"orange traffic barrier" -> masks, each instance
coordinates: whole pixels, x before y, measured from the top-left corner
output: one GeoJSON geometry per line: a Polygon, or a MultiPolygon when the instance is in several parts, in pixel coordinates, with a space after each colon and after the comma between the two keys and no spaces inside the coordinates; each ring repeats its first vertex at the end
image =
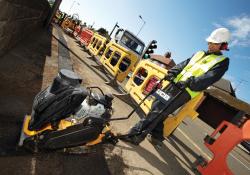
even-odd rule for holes
{"type": "Polygon", "coordinates": [[[78,35],[82,34],[81,33],[81,26],[79,25],[77,26],[76,26],[74,31],[73,34],[76,39],[77,39],[78,35]]]}
{"type": "Polygon", "coordinates": [[[81,32],[80,37],[80,41],[81,45],[87,47],[89,44],[94,33],[89,29],[85,29],[81,32]]]}
{"type": "Polygon", "coordinates": [[[207,136],[205,139],[205,144],[208,148],[208,149],[212,151],[213,155],[214,155],[212,160],[208,162],[202,162],[202,164],[197,167],[199,172],[203,175],[231,175],[233,174],[228,167],[226,161],[228,155],[235,146],[241,142],[245,140],[250,140],[250,121],[249,119],[240,127],[238,127],[238,126],[226,121],[223,121],[219,126],[212,134],[211,136],[207,136]]]}

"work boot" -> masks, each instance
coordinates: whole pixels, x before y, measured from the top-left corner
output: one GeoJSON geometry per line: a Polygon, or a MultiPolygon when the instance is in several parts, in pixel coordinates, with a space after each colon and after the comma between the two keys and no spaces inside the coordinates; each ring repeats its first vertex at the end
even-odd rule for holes
{"type": "Polygon", "coordinates": [[[125,142],[131,143],[131,144],[139,146],[138,145],[145,139],[139,136],[126,136],[128,137],[121,138],[119,139],[125,142]]]}
{"type": "Polygon", "coordinates": [[[150,134],[147,135],[147,140],[154,146],[158,148],[162,148],[163,146],[163,142],[160,140],[155,138],[150,134]]]}

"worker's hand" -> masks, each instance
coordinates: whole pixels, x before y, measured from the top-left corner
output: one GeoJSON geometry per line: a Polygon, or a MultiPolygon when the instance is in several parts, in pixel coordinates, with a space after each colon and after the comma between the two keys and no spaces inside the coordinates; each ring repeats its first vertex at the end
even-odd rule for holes
{"type": "Polygon", "coordinates": [[[161,89],[163,87],[162,84],[163,83],[158,83],[156,87],[157,89],[161,89]]]}
{"type": "Polygon", "coordinates": [[[187,86],[188,88],[188,82],[186,81],[180,81],[175,84],[178,88],[182,90],[186,88],[187,86]]]}
{"type": "Polygon", "coordinates": [[[170,74],[165,75],[164,80],[171,82],[172,82],[175,78],[173,74],[169,73],[170,74]]]}
{"type": "Polygon", "coordinates": [[[193,76],[189,77],[186,81],[181,81],[176,83],[176,86],[181,89],[184,89],[191,86],[189,85],[194,81],[195,77],[193,76]]]}

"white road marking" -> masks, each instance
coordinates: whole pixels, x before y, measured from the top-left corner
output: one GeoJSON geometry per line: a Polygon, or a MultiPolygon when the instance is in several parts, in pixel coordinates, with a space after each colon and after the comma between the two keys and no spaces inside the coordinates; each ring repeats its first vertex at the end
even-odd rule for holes
{"type": "Polygon", "coordinates": [[[35,175],[36,169],[36,159],[34,156],[31,160],[31,175],[35,175]]]}
{"type": "MultiPolygon", "coordinates": [[[[202,148],[201,150],[198,145],[194,143],[194,141],[187,136],[180,128],[177,128],[178,131],[190,142],[192,142],[190,143],[194,145],[193,146],[197,149],[204,155],[205,155],[206,158],[210,160],[212,160],[212,158],[203,151],[202,152],[202,148]]],[[[246,165],[240,160],[231,153],[229,155],[233,158],[235,159],[241,164],[245,167],[248,169],[246,170],[250,170],[250,168],[246,165]]]]}
{"type": "Polygon", "coordinates": [[[191,140],[181,129],[177,128],[178,131],[181,132],[181,133],[187,140],[191,142],[192,145],[193,143],[193,146],[201,152],[207,159],[212,160],[212,158],[204,152],[202,150],[198,145],[194,143],[195,142],[191,140]]]}
{"type": "Polygon", "coordinates": [[[249,166],[248,168],[247,166],[248,165],[246,165],[240,160],[231,153],[229,155],[238,161],[245,167],[248,169],[246,170],[250,170],[249,166]]]}

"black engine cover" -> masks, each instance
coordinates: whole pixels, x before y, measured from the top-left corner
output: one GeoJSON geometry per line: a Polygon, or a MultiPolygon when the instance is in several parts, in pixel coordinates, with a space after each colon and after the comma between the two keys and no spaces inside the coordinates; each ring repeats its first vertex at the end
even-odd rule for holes
{"type": "Polygon", "coordinates": [[[57,77],[54,79],[53,84],[46,89],[42,91],[37,94],[34,100],[32,109],[31,120],[29,124],[29,130],[38,130],[49,123],[54,124],[63,119],[68,117],[76,111],[88,94],[87,90],[80,88],[81,79],[77,76],[74,72],[66,70],[61,70],[57,77]]]}

